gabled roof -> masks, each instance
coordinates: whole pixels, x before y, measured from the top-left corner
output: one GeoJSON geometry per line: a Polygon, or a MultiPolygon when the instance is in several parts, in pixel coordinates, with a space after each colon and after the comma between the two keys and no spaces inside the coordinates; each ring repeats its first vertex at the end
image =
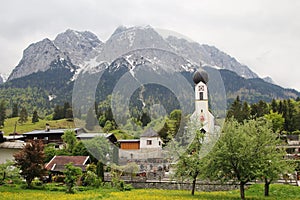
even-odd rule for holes
{"type": "Polygon", "coordinates": [[[100,137],[99,136],[107,138],[110,142],[115,143],[117,142],[117,139],[113,133],[82,133],[76,136],[79,139],[92,139],[96,137],[100,137]]]}
{"type": "Polygon", "coordinates": [[[158,133],[152,129],[150,128],[146,130],[140,137],[159,137],[158,133]]]}
{"type": "Polygon", "coordinates": [[[36,130],[22,134],[25,135],[32,135],[47,134],[65,134],[63,133],[67,130],[74,130],[77,134],[77,132],[85,129],[80,128],[75,128],[73,129],[50,129],[49,131],[43,130],[36,130]]]}
{"type": "Polygon", "coordinates": [[[65,169],[65,165],[69,163],[73,163],[73,165],[79,167],[84,171],[85,171],[85,166],[87,163],[89,159],[89,156],[54,156],[48,164],[46,164],[45,168],[48,170],[52,171],[56,171],[63,172],[65,169]]]}

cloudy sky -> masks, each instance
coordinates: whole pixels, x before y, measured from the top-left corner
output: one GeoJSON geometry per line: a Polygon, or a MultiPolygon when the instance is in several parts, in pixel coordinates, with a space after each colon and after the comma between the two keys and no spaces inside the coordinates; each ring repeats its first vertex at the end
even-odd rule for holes
{"type": "Polygon", "coordinates": [[[149,25],[153,27],[171,30],[182,34],[199,43],[213,45],[235,58],[240,62],[247,65],[255,72],[262,77],[271,76],[275,82],[282,86],[296,89],[300,92],[300,11],[300,0],[294,0],[173,0],[50,0],[46,1],[40,0],[3,0],[0,9],[0,73],[8,73],[17,65],[21,58],[23,50],[29,45],[45,38],[54,39],[57,34],[69,28],[77,30],[88,30],[98,35],[100,40],[105,41],[119,25],[131,26],[142,25],[149,25]]]}

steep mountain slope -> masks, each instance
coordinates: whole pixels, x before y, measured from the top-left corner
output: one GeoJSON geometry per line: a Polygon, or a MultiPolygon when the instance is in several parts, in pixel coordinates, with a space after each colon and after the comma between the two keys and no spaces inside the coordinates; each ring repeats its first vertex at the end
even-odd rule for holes
{"type": "Polygon", "coordinates": [[[53,43],[52,41],[47,38],[39,42],[32,44],[27,48],[24,50],[22,59],[16,67],[12,72],[9,77],[8,80],[9,81],[13,79],[19,78],[41,71],[45,71],[49,69],[50,68],[50,64],[52,63],[54,59],[68,59],[68,56],[57,48],[53,43]]]}
{"type": "MultiPolygon", "coordinates": [[[[108,40],[104,44],[93,33],[68,30],[58,35],[54,41],[46,39],[31,45],[24,52],[21,61],[11,74],[7,83],[0,85],[0,96],[9,97],[9,88],[35,88],[43,94],[43,104],[38,105],[45,105],[49,108],[56,104],[61,104],[65,101],[71,101],[72,92],[78,93],[78,101],[86,102],[85,96],[90,96],[89,100],[98,102],[103,100],[114,91],[120,81],[126,76],[129,80],[121,83],[130,89],[130,83],[141,84],[132,94],[134,104],[142,105],[146,102],[164,102],[168,112],[178,107],[179,100],[174,92],[179,89],[183,91],[179,98],[192,106],[193,94],[188,93],[189,89],[179,88],[184,85],[179,83],[189,82],[189,86],[193,88],[192,75],[202,64],[212,77],[220,76],[219,79],[223,80],[229,101],[240,95],[242,99],[253,103],[259,100],[269,101],[273,98],[295,98],[300,96],[299,92],[287,89],[268,83],[261,79],[245,65],[241,64],[234,58],[212,46],[199,44],[182,38],[171,36],[165,38],[150,26],[144,27],[118,27],[108,40]],[[84,85],[77,91],[73,91],[74,85],[84,85]],[[173,87],[171,83],[176,83],[176,88],[169,90],[173,87]],[[148,86],[141,86],[146,81],[148,86]],[[185,76],[185,81],[179,78],[185,76]]],[[[217,91],[223,86],[212,79],[209,83],[212,91],[217,91]]],[[[216,92],[210,94],[219,96],[211,103],[218,107],[218,100],[224,98],[216,92]]]]}
{"type": "Polygon", "coordinates": [[[149,26],[141,27],[135,27],[127,28],[123,26],[119,26],[114,32],[108,40],[104,43],[103,49],[97,59],[98,62],[105,61],[111,62],[115,59],[130,51],[139,49],[150,48],[154,48],[168,50],[173,50],[169,45],[153,28],[149,26]]]}
{"type": "Polygon", "coordinates": [[[239,75],[246,78],[258,78],[257,74],[253,72],[246,66],[241,64],[234,58],[221,51],[213,46],[205,45],[201,45],[195,42],[190,42],[185,39],[179,38],[172,36],[170,36],[166,39],[173,48],[177,54],[182,55],[188,59],[198,64],[206,65],[220,69],[227,69],[231,71],[235,72],[239,75]]]}
{"type": "Polygon", "coordinates": [[[55,45],[57,47],[63,52],[67,53],[74,65],[80,66],[84,64],[84,62],[89,60],[97,56],[101,50],[103,44],[104,43],[100,41],[96,35],[88,31],[81,32],[68,29],[64,32],[57,35],[57,36],[53,42],[55,45]]]}

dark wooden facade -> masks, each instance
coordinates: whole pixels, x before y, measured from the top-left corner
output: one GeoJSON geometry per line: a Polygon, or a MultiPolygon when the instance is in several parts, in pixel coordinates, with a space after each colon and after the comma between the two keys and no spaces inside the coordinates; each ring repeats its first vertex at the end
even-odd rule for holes
{"type": "MultiPolygon", "coordinates": [[[[25,142],[27,142],[33,140],[42,140],[44,143],[45,144],[51,143],[62,144],[63,142],[62,138],[61,138],[65,131],[69,129],[54,129],[52,130],[38,130],[22,134],[25,136],[25,142]]],[[[71,129],[72,131],[73,129],[76,135],[81,133],[85,132],[84,129],[80,128],[71,129]]]]}

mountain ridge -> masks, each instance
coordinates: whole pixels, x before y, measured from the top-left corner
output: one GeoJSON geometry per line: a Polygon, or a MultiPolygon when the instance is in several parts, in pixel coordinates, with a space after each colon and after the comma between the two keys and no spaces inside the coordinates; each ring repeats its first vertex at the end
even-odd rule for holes
{"type": "MultiPolygon", "coordinates": [[[[183,56],[195,64],[200,65],[204,64],[221,69],[228,69],[237,73],[246,78],[254,78],[258,77],[256,73],[252,72],[246,65],[241,64],[234,58],[213,46],[189,41],[185,39],[172,36],[165,38],[158,32],[155,29],[148,25],[149,26],[140,26],[130,27],[120,26],[117,28],[106,42],[102,42],[96,35],[88,31],[77,31],[69,29],[62,33],[58,34],[53,41],[47,39],[48,42],[53,44],[64,56],[68,56],[74,64],[84,69],[91,60],[95,61],[93,68],[103,62],[111,62],[116,58],[133,50],[147,48],[154,48],[167,50],[183,56]]],[[[29,65],[24,65],[21,61],[28,60],[25,53],[31,46],[40,44],[41,41],[28,46],[24,52],[20,62],[12,72],[9,77],[9,80],[36,72],[38,70],[43,71],[48,68],[43,65],[39,65],[33,62],[32,65],[37,66],[40,68],[30,69],[29,65]]],[[[49,64],[50,63],[40,58],[44,63],[49,64]]],[[[53,53],[53,57],[55,57],[56,53],[53,53]]]]}
{"type": "MultiPolygon", "coordinates": [[[[72,102],[72,91],[78,82],[86,85],[79,92],[78,100],[84,100],[84,92],[91,90],[96,90],[96,94],[89,99],[95,98],[97,102],[105,100],[113,91],[118,81],[126,74],[133,80],[140,78],[144,80],[157,80],[156,86],[145,87],[145,95],[153,101],[159,99],[167,102],[166,106],[168,111],[174,109],[177,104],[172,95],[166,92],[167,88],[160,87],[154,88],[167,77],[177,84],[176,76],[183,76],[193,88],[192,76],[193,72],[201,67],[212,73],[219,73],[220,79],[223,79],[226,90],[227,100],[230,101],[238,95],[250,103],[254,103],[260,100],[270,101],[274,98],[282,99],[287,98],[296,98],[300,96],[299,92],[295,90],[285,89],[281,87],[267,82],[260,78],[245,65],[241,64],[234,58],[213,46],[205,45],[172,36],[164,37],[150,26],[129,28],[122,26],[117,28],[106,42],[102,42],[96,35],[88,31],[75,31],[69,29],[62,33],[58,34],[54,40],[46,39],[30,45],[25,49],[21,60],[10,76],[8,81],[0,86],[0,94],[8,98],[14,88],[27,88],[34,88],[34,91],[40,91],[43,96],[40,104],[50,109],[54,104],[61,104],[66,101],[72,102]],[[168,76],[174,72],[174,77],[168,76]],[[164,93],[159,95],[158,90],[164,93]],[[169,95],[164,98],[164,94],[169,95]]],[[[34,104],[34,100],[30,100],[27,104],[34,104]]],[[[139,93],[135,98],[140,98],[139,93]]],[[[190,95],[185,93],[186,97],[190,95]]]]}

